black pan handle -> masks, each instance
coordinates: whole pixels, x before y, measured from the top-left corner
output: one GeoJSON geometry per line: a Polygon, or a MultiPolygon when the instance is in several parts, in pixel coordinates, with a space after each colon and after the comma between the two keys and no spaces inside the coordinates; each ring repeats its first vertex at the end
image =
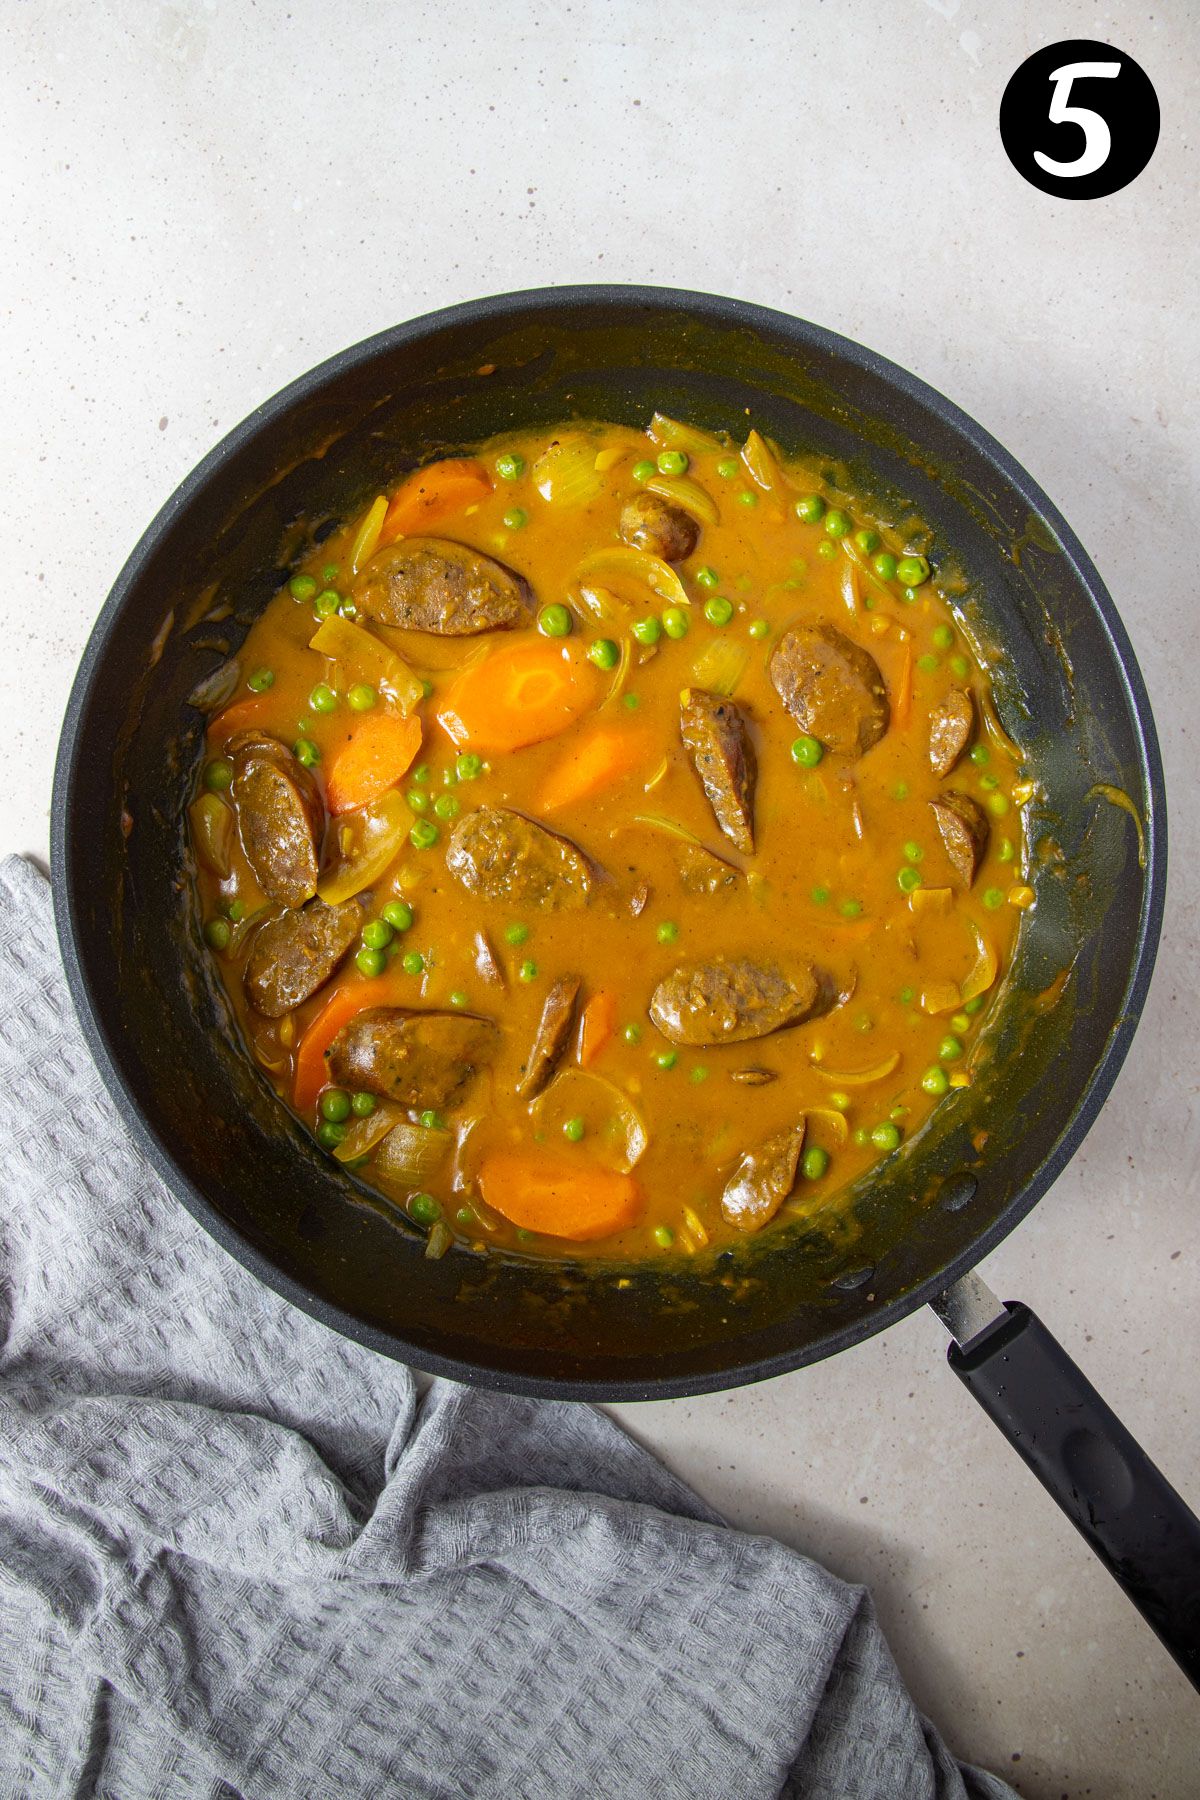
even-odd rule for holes
{"type": "Polygon", "coordinates": [[[1030,1309],[1020,1302],[1006,1302],[979,1331],[967,1336],[952,1301],[967,1283],[976,1307],[981,1293],[993,1299],[978,1277],[971,1276],[934,1302],[936,1311],[964,1341],[948,1347],[949,1364],[1077,1528],[1195,1686],[1200,1689],[1200,1520],[1156,1467],[1064,1349],[1030,1309]]]}

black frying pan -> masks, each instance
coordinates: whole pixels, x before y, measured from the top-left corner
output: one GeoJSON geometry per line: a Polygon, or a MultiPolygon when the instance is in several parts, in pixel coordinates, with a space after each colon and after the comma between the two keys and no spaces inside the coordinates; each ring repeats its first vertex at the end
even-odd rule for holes
{"type": "Polygon", "coordinates": [[[1200,1683],[1200,1526],[1054,1341],[1023,1307],[1002,1308],[969,1271],[1038,1201],[1084,1138],[1124,1059],[1146,995],[1164,907],[1166,836],[1163,780],[1151,712],[1127,636],[1096,571],[1066,523],[1021,467],[968,417],[912,376],[848,341],[788,316],[701,294],[608,287],[540,291],[473,302],[397,328],[337,356],[254,412],[182,484],[134,551],[99,617],[71,696],[55,778],[52,863],[59,932],[74,999],[105,1080],[147,1155],[198,1221],[266,1283],[340,1332],[427,1370],[519,1392],[591,1400],[660,1398],[738,1386],[832,1354],[933,1301],[957,1338],[950,1360],[1099,1552],[1192,1678],[1200,1683]],[[623,1271],[454,1253],[430,1263],[421,1242],[361,1203],[355,1180],[323,1157],[222,1033],[228,1015],[207,977],[187,880],[183,814],[202,747],[202,720],[186,701],[283,581],[289,534],[302,515],[332,518],[362,504],[407,465],[508,427],[578,415],[642,424],[655,407],[737,433],[749,419],[792,451],[819,451],[892,518],[917,511],[934,528],[934,559],[953,551],[966,578],[960,606],[976,638],[1003,650],[995,671],[1001,717],[1055,806],[1032,817],[1037,908],[1027,916],[983,1077],[942,1106],[908,1151],[855,1189],[843,1231],[770,1234],[708,1267],[623,1271]],[[1136,820],[1096,789],[1124,793],[1136,820]]]}

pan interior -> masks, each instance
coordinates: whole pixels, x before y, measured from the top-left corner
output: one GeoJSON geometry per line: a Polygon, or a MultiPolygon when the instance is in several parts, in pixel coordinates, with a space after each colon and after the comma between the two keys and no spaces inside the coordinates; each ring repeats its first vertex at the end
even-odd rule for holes
{"type": "Polygon", "coordinates": [[[1113,1078],[1136,1022],[1156,942],[1164,872],[1161,780],[1149,712],[1127,642],[1091,564],[1043,495],[985,435],[922,385],[856,347],[793,319],[700,296],[587,289],[508,297],[416,322],[335,359],[252,416],[193,475],[155,522],[118,581],[84,659],[64,734],[55,796],[55,893],[72,987],[111,1088],[180,1197],[249,1267],[334,1326],[423,1366],[516,1389],[616,1398],[731,1385],[813,1360],[883,1326],[980,1256],[1033,1205],[1079,1140],[1113,1078]],[[185,881],[184,811],[202,746],[201,720],[186,697],[237,642],[287,573],[280,562],[302,516],[341,516],[417,461],[513,426],[581,416],[641,425],[655,408],[738,434],[749,419],[791,453],[818,454],[889,517],[918,513],[962,572],[961,611],[977,642],[994,647],[999,715],[1052,804],[1028,818],[1037,896],[992,1033],[993,1055],[976,1084],[936,1111],[927,1131],[856,1193],[838,1226],[767,1237],[714,1263],[671,1272],[582,1268],[454,1254],[429,1263],[421,1243],[362,1203],[364,1191],[320,1154],[221,1033],[224,1005],[207,977],[185,881]],[[1129,797],[1135,820],[1100,789],[1129,797]]]}

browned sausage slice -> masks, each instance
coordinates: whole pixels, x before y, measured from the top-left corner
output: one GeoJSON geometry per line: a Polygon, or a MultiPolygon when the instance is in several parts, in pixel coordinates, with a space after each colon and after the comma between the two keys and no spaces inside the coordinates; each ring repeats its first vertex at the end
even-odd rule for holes
{"type": "Polygon", "coordinates": [[[524,1075],[517,1091],[522,1100],[532,1100],[545,1088],[563,1052],[574,1021],[580,981],[576,976],[564,976],[555,981],[548,992],[524,1075]]]}
{"type": "Polygon", "coordinates": [[[863,754],[882,738],[890,722],[890,708],[881,672],[871,655],[829,623],[794,627],[784,634],[772,654],[768,670],[779,697],[802,731],[817,738],[827,749],[855,758],[863,754]]]}
{"type": "Polygon", "coordinates": [[[689,514],[663,497],[651,492],[642,492],[627,502],[620,515],[619,534],[626,544],[659,557],[669,563],[683,561],[694,551],[699,535],[699,525],[689,514]]]}
{"type": "Polygon", "coordinates": [[[774,964],[720,957],[708,962],[681,965],[655,988],[648,1011],[655,1026],[673,1042],[695,1047],[750,1041],[800,1023],[828,1009],[835,997],[832,984],[808,962],[799,961],[788,975],[774,964]]]}
{"type": "Polygon", "coordinates": [[[932,771],[939,777],[949,774],[960,759],[971,737],[975,722],[974,702],[971,690],[955,686],[931,711],[930,721],[929,756],[932,771]]]}
{"type": "Polygon", "coordinates": [[[754,853],[753,814],[757,767],[756,756],[743,713],[733,701],[700,689],[684,689],[681,698],[681,736],[711,806],[716,821],[727,838],[744,854],[754,853]]]}
{"type": "Polygon", "coordinates": [[[947,854],[956,872],[968,888],[972,885],[988,848],[990,827],[986,812],[972,796],[956,791],[949,791],[930,803],[947,854]]]}
{"type": "Polygon", "coordinates": [[[722,1213],[727,1222],[744,1232],[756,1232],[772,1218],[794,1187],[798,1163],[805,1136],[805,1123],[802,1119],[798,1125],[769,1137],[755,1148],[743,1154],[735,1171],[726,1185],[722,1197],[722,1213]]]}
{"type": "Polygon", "coordinates": [[[240,837],[246,857],[264,893],[275,903],[297,909],[315,895],[319,873],[321,844],[324,830],[324,805],[315,780],[283,743],[262,733],[242,732],[232,737],[226,747],[234,768],[230,792],[237,810],[240,837]]]}
{"type": "Polygon", "coordinates": [[[243,977],[247,998],[256,1011],[267,1017],[277,1018],[303,1003],[332,977],[353,944],[368,913],[370,896],[360,895],[337,906],[328,906],[319,900],[264,923],[255,934],[243,977]]]}
{"type": "Polygon", "coordinates": [[[351,590],[359,613],[384,625],[450,636],[467,636],[494,629],[508,629],[528,625],[534,616],[534,600],[521,576],[493,559],[451,540],[415,536],[400,539],[372,556],[351,590]]]}
{"type": "Polygon", "coordinates": [[[499,1032],[492,1019],[466,1014],[383,1007],[363,1009],[342,1028],[326,1055],[331,1080],[350,1089],[370,1092],[405,1106],[435,1108],[453,1104],[493,1053],[499,1032]]]}
{"type": "Polygon", "coordinates": [[[549,911],[579,909],[587,904],[592,884],[592,866],[574,844],[514,811],[499,807],[482,807],[463,816],[454,827],[447,845],[446,866],[469,892],[511,904],[536,906],[549,911]]]}

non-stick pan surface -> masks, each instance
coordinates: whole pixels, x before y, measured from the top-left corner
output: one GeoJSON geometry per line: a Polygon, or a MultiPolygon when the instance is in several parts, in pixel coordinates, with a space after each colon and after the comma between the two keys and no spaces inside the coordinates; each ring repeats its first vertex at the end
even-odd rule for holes
{"type": "Polygon", "coordinates": [[[108,1087],[147,1154],[196,1219],[264,1281],[341,1332],[426,1369],[525,1393],[630,1400],[700,1392],[771,1376],[832,1353],[900,1318],[966,1271],[1033,1207],[1082,1140],[1125,1057],[1145,996],[1160,926],[1166,874],[1162,773],[1148,701],[1125,631],[1095,569],[1064,520],[1024,470],[972,420],[915,378],[851,342],[787,316],[708,295],[613,287],[537,291],[463,305],[391,330],[334,358],[255,411],[184,482],[139,543],[102,610],[78,674],[63,733],[54,793],[52,866],[59,931],[75,1001],[108,1087]],[[207,979],[186,880],[183,814],[202,747],[201,718],[186,702],[281,583],[287,534],[302,515],[333,516],[360,504],[409,464],[507,427],[580,415],[642,424],[655,407],[737,433],[751,420],[791,451],[820,451],[896,516],[915,510],[934,528],[933,559],[953,552],[963,576],[962,611],[980,642],[994,646],[1001,717],[1048,797],[1029,818],[1038,904],[1026,921],[983,1078],[937,1110],[933,1124],[857,1193],[838,1230],[795,1232],[671,1273],[557,1267],[459,1252],[429,1263],[418,1240],[385,1221],[281,1109],[248,1062],[222,1037],[223,1005],[207,979]]]}

